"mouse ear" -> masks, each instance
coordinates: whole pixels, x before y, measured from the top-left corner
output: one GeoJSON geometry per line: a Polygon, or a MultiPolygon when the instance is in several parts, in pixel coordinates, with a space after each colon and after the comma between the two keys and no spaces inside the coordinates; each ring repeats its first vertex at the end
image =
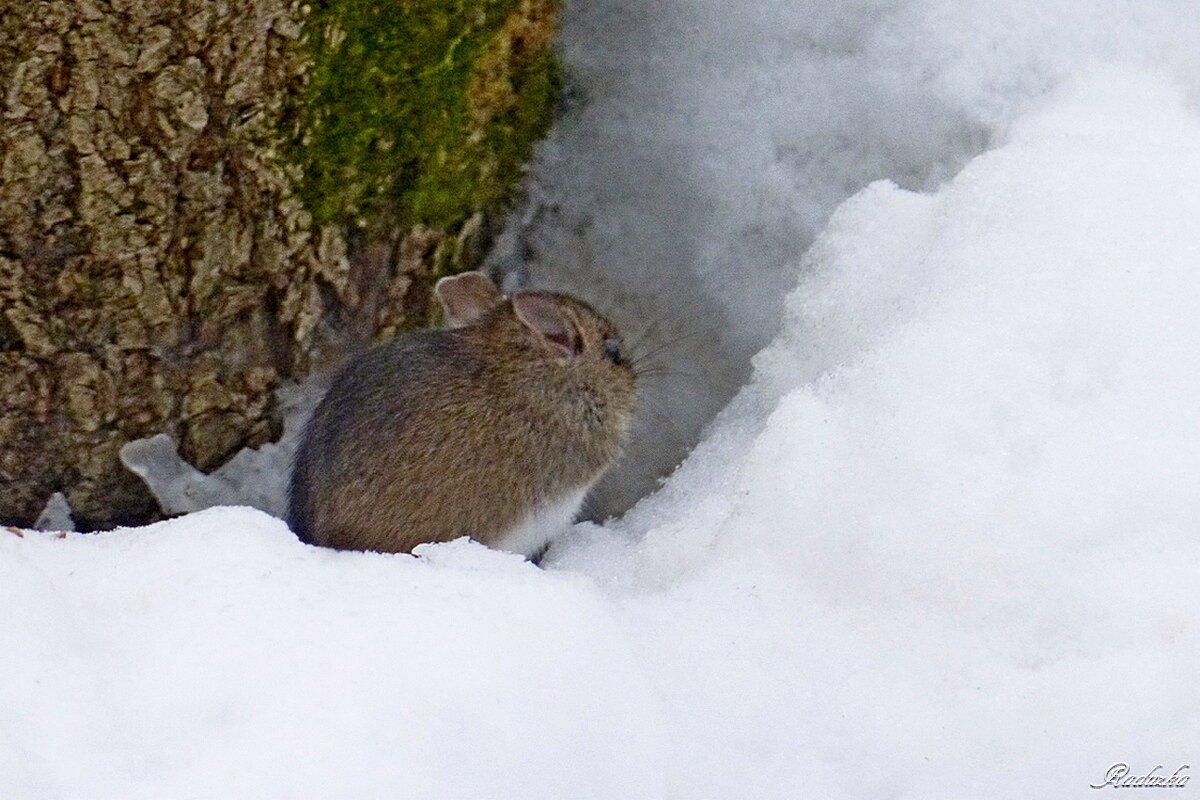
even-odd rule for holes
{"type": "Polygon", "coordinates": [[[564,312],[560,301],[549,293],[536,291],[524,291],[516,294],[512,301],[514,312],[520,321],[551,344],[562,351],[564,355],[571,357],[577,356],[582,350],[582,338],[577,328],[564,312]]]}
{"type": "Polygon", "coordinates": [[[479,320],[504,299],[493,282],[483,273],[476,270],[440,279],[435,286],[434,292],[442,307],[448,327],[460,327],[471,324],[479,320]]]}

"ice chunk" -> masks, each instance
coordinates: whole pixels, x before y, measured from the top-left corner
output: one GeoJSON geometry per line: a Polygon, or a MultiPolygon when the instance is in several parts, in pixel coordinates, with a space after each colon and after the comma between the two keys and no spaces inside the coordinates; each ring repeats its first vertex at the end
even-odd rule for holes
{"type": "Polygon", "coordinates": [[[279,517],[285,516],[287,486],[290,479],[291,462],[303,427],[328,385],[329,375],[317,374],[302,384],[284,384],[276,394],[284,421],[284,430],[280,441],[255,448],[245,448],[212,473],[206,474],[196,469],[178,455],[177,447],[169,436],[161,434],[127,443],[120,451],[121,461],[145,482],[165,513],[174,514],[196,511],[218,505],[247,505],[279,517]]]}
{"type": "Polygon", "coordinates": [[[34,524],[35,530],[50,531],[75,531],[75,525],[69,503],[65,495],[61,492],[55,492],[49,498],[46,505],[34,524]]]}

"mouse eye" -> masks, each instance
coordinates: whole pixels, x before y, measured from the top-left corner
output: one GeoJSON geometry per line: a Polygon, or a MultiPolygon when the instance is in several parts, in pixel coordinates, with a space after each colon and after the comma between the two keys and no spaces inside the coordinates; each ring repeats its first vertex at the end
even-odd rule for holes
{"type": "Polygon", "coordinates": [[[615,364],[621,363],[621,346],[619,340],[615,339],[606,339],[603,344],[603,350],[605,357],[615,364]]]}

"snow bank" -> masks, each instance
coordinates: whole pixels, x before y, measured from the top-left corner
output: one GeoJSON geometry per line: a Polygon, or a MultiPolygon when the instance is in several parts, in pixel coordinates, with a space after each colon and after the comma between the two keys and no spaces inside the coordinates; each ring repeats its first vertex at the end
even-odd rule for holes
{"type": "Polygon", "coordinates": [[[917,195],[881,181],[840,207],[807,259],[805,279],[789,299],[786,334],[756,359],[756,377],[665,491],[641,504],[610,536],[592,527],[556,553],[556,567],[580,570],[620,587],[629,629],[639,632],[677,719],[690,769],[676,776],[678,797],[985,798],[1088,796],[1116,761],[1143,772],[1193,763],[1200,736],[1200,589],[1200,406],[1200,226],[1200,118],[1174,89],[1137,73],[1107,70],[1014,126],[1008,145],[977,158],[948,186],[934,195],[917,195]]]}
{"type": "Polygon", "coordinates": [[[276,521],[253,510],[219,509],[138,530],[92,535],[0,532],[0,792],[7,798],[367,797],[474,798],[1088,798],[1116,761],[1139,773],[1193,763],[1200,738],[1200,591],[1200,462],[1200,325],[1200,117],[1166,81],[1113,68],[1067,90],[1013,126],[1007,145],[974,159],[947,187],[927,196],[876,182],[840,208],[808,256],[780,338],[755,360],[755,377],[668,486],[610,527],[580,524],[539,568],[465,542],[426,548],[420,558],[326,551],[301,545],[276,521]]]}
{"type": "Polygon", "coordinates": [[[97,535],[0,532],[0,795],[7,799],[198,798],[594,798],[662,796],[664,739],[656,702],[628,643],[594,588],[576,576],[542,571],[518,558],[465,542],[439,547],[426,558],[333,552],[301,545],[281,522],[249,509],[223,508],[148,527],[97,535]]]}
{"type": "Polygon", "coordinates": [[[613,312],[632,337],[672,345],[658,356],[673,373],[651,385],[634,450],[593,499],[600,509],[622,509],[653,487],[656,476],[678,464],[708,422],[745,381],[750,357],[776,335],[784,297],[796,280],[795,264],[840,203],[875,179],[889,179],[908,190],[933,191],[972,157],[1004,139],[1009,123],[1048,91],[1097,63],[1128,63],[1162,70],[1200,91],[1200,15],[1190,0],[1009,0],[986,2],[955,0],[689,0],[591,0],[566,4],[561,48],[576,103],[545,143],[531,173],[531,207],[513,222],[533,281],[578,292],[613,312]]]}

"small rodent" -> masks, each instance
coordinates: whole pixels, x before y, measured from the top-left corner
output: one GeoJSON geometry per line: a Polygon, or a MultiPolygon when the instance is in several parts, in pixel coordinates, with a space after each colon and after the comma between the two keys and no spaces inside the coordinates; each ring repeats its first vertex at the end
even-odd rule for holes
{"type": "Polygon", "coordinates": [[[484,273],[470,272],[440,280],[434,289],[450,328],[405,334],[354,359],[337,376],[306,427],[297,452],[290,486],[289,524],[302,541],[340,549],[407,552],[419,544],[468,536],[490,546],[534,557],[571,522],[588,490],[620,453],[627,438],[635,403],[635,371],[622,351],[622,339],[613,324],[582,301],[568,295],[525,289],[506,299],[484,273]]]}

